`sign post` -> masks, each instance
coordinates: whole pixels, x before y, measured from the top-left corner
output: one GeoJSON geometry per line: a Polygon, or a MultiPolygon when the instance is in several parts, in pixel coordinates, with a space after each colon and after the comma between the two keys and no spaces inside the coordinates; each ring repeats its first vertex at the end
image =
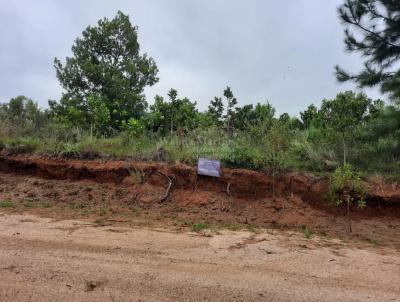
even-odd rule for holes
{"type": "Polygon", "coordinates": [[[198,163],[197,174],[200,175],[215,177],[219,178],[221,173],[221,168],[220,161],[216,160],[212,160],[205,158],[199,158],[198,163]]]}

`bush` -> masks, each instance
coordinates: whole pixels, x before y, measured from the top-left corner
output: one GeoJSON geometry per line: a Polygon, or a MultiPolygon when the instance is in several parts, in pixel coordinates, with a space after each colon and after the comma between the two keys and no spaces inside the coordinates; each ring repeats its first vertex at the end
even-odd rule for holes
{"type": "Polygon", "coordinates": [[[55,150],[55,153],[58,155],[66,157],[80,157],[80,149],[79,145],[75,143],[71,143],[67,142],[68,143],[61,143],[57,144],[57,146],[55,150]]]}
{"type": "Polygon", "coordinates": [[[201,221],[203,222],[193,223],[192,226],[192,231],[194,232],[198,232],[196,233],[200,232],[205,229],[209,228],[209,225],[205,222],[201,221]]]}
{"type": "Polygon", "coordinates": [[[40,141],[38,139],[32,138],[17,138],[15,139],[9,140],[7,144],[6,143],[6,148],[9,152],[14,154],[31,153],[39,149],[40,145],[40,141]]]}
{"type": "Polygon", "coordinates": [[[264,166],[264,157],[263,153],[259,150],[248,146],[240,145],[236,145],[229,150],[221,159],[223,164],[229,167],[236,168],[242,168],[258,170],[262,169],[264,166]]]}
{"type": "Polygon", "coordinates": [[[351,233],[352,231],[351,221],[350,214],[350,207],[352,203],[356,202],[359,208],[365,207],[365,199],[366,191],[360,177],[358,173],[354,172],[350,164],[344,164],[344,167],[338,167],[332,175],[330,182],[330,192],[331,200],[336,202],[337,207],[346,202],[349,230],[351,233]]]}

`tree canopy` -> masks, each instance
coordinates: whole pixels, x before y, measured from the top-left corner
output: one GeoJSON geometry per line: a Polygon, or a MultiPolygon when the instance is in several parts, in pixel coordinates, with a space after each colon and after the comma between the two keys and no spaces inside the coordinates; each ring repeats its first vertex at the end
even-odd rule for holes
{"type": "Polygon", "coordinates": [[[398,63],[400,56],[400,1],[394,0],[345,0],[345,2],[338,10],[340,18],[345,27],[345,43],[347,51],[357,53],[366,59],[364,65],[364,69],[358,73],[354,74],[348,72],[336,65],[336,73],[338,81],[346,81],[350,80],[354,81],[361,87],[367,87],[380,86],[381,91],[388,94],[393,99],[400,100],[400,71],[398,63]]]}
{"type": "Polygon", "coordinates": [[[104,119],[108,120],[110,127],[119,129],[123,121],[128,121],[131,117],[138,118],[143,115],[147,106],[142,90],[147,86],[151,86],[158,81],[157,75],[158,69],[153,59],[146,54],[140,54],[140,46],[138,40],[138,28],[132,25],[128,16],[119,11],[111,21],[106,18],[99,20],[97,26],[89,26],[83,31],[82,36],[77,38],[72,47],[73,57],[67,57],[64,65],[57,57],[54,61],[57,77],[65,92],[60,102],[50,102],[50,106],[56,114],[61,115],[74,122],[79,122],[83,124],[90,124],[93,120],[91,110],[95,98],[97,111],[101,110],[104,119]]]}

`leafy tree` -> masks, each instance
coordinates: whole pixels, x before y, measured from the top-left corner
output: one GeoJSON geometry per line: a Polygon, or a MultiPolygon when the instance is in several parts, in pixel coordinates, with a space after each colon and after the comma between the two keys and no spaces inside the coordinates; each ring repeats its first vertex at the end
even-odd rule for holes
{"type": "Polygon", "coordinates": [[[368,111],[371,105],[371,100],[367,98],[365,94],[356,94],[350,91],[339,93],[334,100],[324,100],[322,103],[321,108],[319,113],[321,117],[325,127],[332,130],[339,135],[339,138],[342,143],[343,157],[343,164],[346,164],[348,143],[353,141],[354,137],[353,136],[356,128],[364,123],[366,118],[368,115],[368,111]]]}
{"type": "Polygon", "coordinates": [[[280,123],[287,124],[291,123],[290,122],[291,117],[290,117],[288,113],[284,113],[280,115],[278,119],[280,123]]]}
{"type": "Polygon", "coordinates": [[[365,127],[362,128],[357,134],[360,147],[359,155],[357,157],[358,162],[364,165],[364,168],[371,171],[378,168],[387,173],[393,173],[395,169],[396,163],[400,158],[400,110],[395,106],[390,105],[382,108],[376,112],[374,111],[365,127]],[[372,162],[371,159],[375,159],[372,162]]]}
{"type": "Polygon", "coordinates": [[[177,98],[177,90],[171,88],[169,92],[168,91],[168,96],[170,101],[168,105],[168,115],[170,123],[170,130],[171,134],[173,133],[174,129],[174,124],[176,121],[179,108],[179,101],[177,98]]]}
{"type": "MultiPolygon", "coordinates": [[[[232,121],[233,119],[232,126],[236,129],[244,131],[247,127],[257,125],[263,123],[265,128],[271,126],[274,119],[275,109],[269,103],[263,104],[257,103],[255,107],[251,104],[240,107],[236,107],[233,116],[232,121]]],[[[291,118],[287,115],[288,117],[287,122],[290,122],[291,118]]]]}
{"type": "Polygon", "coordinates": [[[101,132],[105,133],[108,127],[109,127],[110,119],[110,112],[106,105],[103,101],[101,97],[92,95],[88,97],[88,103],[89,113],[91,128],[91,132],[92,134],[93,127],[101,132]]]}
{"type": "Polygon", "coordinates": [[[224,97],[226,98],[227,102],[226,109],[226,113],[224,117],[225,118],[226,128],[230,131],[234,116],[234,108],[237,104],[237,100],[234,96],[232,91],[230,87],[228,86],[224,91],[224,97]]]}
{"type": "Polygon", "coordinates": [[[186,129],[193,129],[196,125],[196,119],[197,115],[196,102],[192,102],[187,98],[179,99],[178,96],[177,90],[171,89],[168,94],[170,101],[168,104],[168,108],[169,108],[168,112],[170,124],[170,128],[171,134],[176,130],[181,128],[186,129]]]}
{"type": "Polygon", "coordinates": [[[274,107],[268,102],[265,104],[257,103],[255,107],[256,119],[256,123],[262,123],[271,126],[272,122],[273,122],[275,113],[276,111],[274,107]]]}
{"type": "Polygon", "coordinates": [[[123,130],[128,134],[130,138],[137,138],[143,135],[144,131],[144,126],[142,121],[134,118],[130,118],[126,123],[124,120],[122,127],[123,130]]]}
{"type": "Polygon", "coordinates": [[[11,99],[8,103],[0,104],[0,117],[2,122],[5,123],[10,133],[16,134],[16,132],[22,132],[34,134],[47,123],[48,119],[47,113],[40,110],[37,103],[31,99],[24,96],[18,96],[11,99]]]}
{"type": "Polygon", "coordinates": [[[164,134],[169,130],[171,134],[180,128],[183,128],[180,131],[187,129],[192,129],[196,127],[198,122],[198,113],[196,107],[196,102],[191,102],[188,98],[178,99],[178,92],[173,88],[168,92],[169,102],[165,102],[161,96],[156,96],[155,99],[154,104],[150,106],[150,112],[145,118],[147,126],[154,131],[158,131],[164,134]]]}
{"type": "Polygon", "coordinates": [[[314,104],[310,104],[306,110],[300,113],[301,118],[303,126],[304,129],[308,129],[311,125],[312,121],[317,117],[318,113],[318,109],[314,104]]]}
{"type": "Polygon", "coordinates": [[[59,82],[66,91],[59,104],[53,101],[49,102],[50,108],[58,115],[65,116],[70,120],[69,112],[72,108],[81,112],[82,118],[81,122],[85,123],[90,110],[89,96],[98,96],[109,112],[110,116],[109,125],[115,129],[119,129],[123,121],[128,121],[131,117],[138,118],[143,115],[147,105],[144,98],[143,91],[144,87],[154,85],[158,80],[157,75],[158,69],[153,59],[145,54],[140,54],[137,32],[138,28],[132,25],[128,16],[119,11],[114,19],[110,20],[106,18],[99,20],[97,26],[89,26],[83,31],[82,36],[76,39],[72,47],[73,57],[67,57],[64,66],[59,59],[55,58],[54,65],[59,82]]]}
{"type": "Polygon", "coordinates": [[[208,113],[215,125],[220,126],[223,124],[223,120],[224,106],[222,99],[223,98],[218,97],[214,97],[213,101],[212,99],[209,106],[208,107],[208,113]]]}
{"type": "Polygon", "coordinates": [[[249,126],[247,129],[249,137],[253,144],[262,150],[263,156],[262,161],[262,165],[266,172],[272,176],[273,182],[272,190],[274,199],[275,197],[275,189],[276,177],[284,171],[286,166],[287,154],[292,143],[293,139],[293,133],[290,129],[288,123],[283,123],[276,119],[269,120],[265,119],[266,120],[261,120],[257,123],[249,126]]]}
{"type": "Polygon", "coordinates": [[[370,87],[379,85],[383,93],[387,93],[394,99],[400,99],[400,70],[398,64],[400,57],[400,1],[392,0],[345,0],[344,4],[339,8],[339,14],[343,24],[346,26],[345,33],[345,43],[347,51],[358,53],[365,57],[364,69],[357,74],[350,74],[338,66],[336,66],[336,73],[339,81],[346,81],[350,80],[355,81],[360,87],[370,87]]]}
{"type": "Polygon", "coordinates": [[[291,132],[287,124],[280,123],[279,121],[274,121],[271,127],[266,134],[263,140],[263,143],[266,148],[266,168],[268,172],[272,175],[273,181],[273,196],[275,199],[275,189],[276,177],[283,172],[286,166],[287,152],[292,142],[293,137],[291,132]]]}
{"type": "Polygon", "coordinates": [[[145,115],[144,120],[145,118],[145,123],[150,130],[161,133],[165,135],[170,127],[169,118],[170,112],[169,103],[165,102],[163,96],[156,95],[154,99],[154,104],[150,106],[150,110],[149,114],[145,115]]]}
{"type": "Polygon", "coordinates": [[[232,126],[236,129],[242,130],[243,132],[248,125],[253,124],[255,123],[256,119],[256,114],[254,108],[252,104],[248,104],[250,105],[245,105],[241,107],[236,107],[235,110],[234,117],[232,122],[232,126]]]}
{"type": "Polygon", "coordinates": [[[332,175],[330,183],[330,195],[334,202],[335,200],[337,207],[346,202],[347,214],[348,220],[349,232],[352,232],[352,229],[350,213],[350,207],[352,203],[357,202],[358,206],[361,208],[365,207],[365,189],[363,185],[360,177],[358,173],[354,172],[350,164],[344,164],[343,167],[338,167],[332,175]]]}

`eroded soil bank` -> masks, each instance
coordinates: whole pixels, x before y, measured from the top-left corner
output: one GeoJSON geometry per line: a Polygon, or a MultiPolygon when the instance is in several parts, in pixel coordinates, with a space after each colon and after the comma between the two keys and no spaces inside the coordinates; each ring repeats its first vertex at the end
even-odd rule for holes
{"type": "MultiPolygon", "coordinates": [[[[157,163],[110,160],[106,161],[96,160],[77,160],[24,155],[14,156],[8,156],[0,155],[0,172],[22,174],[36,176],[48,179],[69,180],[92,180],[102,183],[127,184],[132,181],[146,183],[156,186],[166,186],[167,182],[163,175],[168,176],[173,183],[173,189],[179,189],[195,191],[205,191],[217,193],[225,193],[232,197],[257,200],[273,196],[273,183],[272,178],[265,174],[259,172],[241,169],[222,169],[222,176],[217,178],[197,176],[196,168],[182,164],[170,165],[157,163]]],[[[296,196],[307,202],[323,205],[323,201],[327,201],[328,179],[323,177],[316,177],[310,174],[287,173],[277,179],[274,188],[276,197],[285,198],[296,196]]],[[[389,184],[382,181],[375,181],[366,184],[368,191],[367,198],[371,205],[379,204],[385,206],[400,204],[400,184],[396,183],[389,184]]]]}
{"type": "MultiPolygon", "coordinates": [[[[301,229],[306,227],[314,232],[339,237],[347,236],[347,224],[344,210],[329,205],[326,196],[328,185],[327,179],[314,177],[310,175],[288,174],[277,180],[275,198],[272,197],[272,179],[261,173],[245,170],[223,169],[221,179],[197,177],[195,168],[184,165],[169,165],[165,164],[121,161],[100,161],[70,160],[30,156],[0,156],[0,201],[10,201],[4,205],[11,211],[44,211],[48,215],[63,218],[81,216],[104,220],[108,219],[130,221],[139,217],[143,219],[168,220],[172,223],[184,226],[199,222],[213,223],[246,227],[264,227],[301,229]],[[162,201],[169,183],[165,176],[172,180],[173,186],[167,200],[162,201]]],[[[367,208],[363,210],[353,208],[352,213],[354,232],[351,236],[372,242],[377,242],[398,246],[400,239],[398,235],[400,228],[400,185],[375,181],[368,184],[367,208]]]]}

